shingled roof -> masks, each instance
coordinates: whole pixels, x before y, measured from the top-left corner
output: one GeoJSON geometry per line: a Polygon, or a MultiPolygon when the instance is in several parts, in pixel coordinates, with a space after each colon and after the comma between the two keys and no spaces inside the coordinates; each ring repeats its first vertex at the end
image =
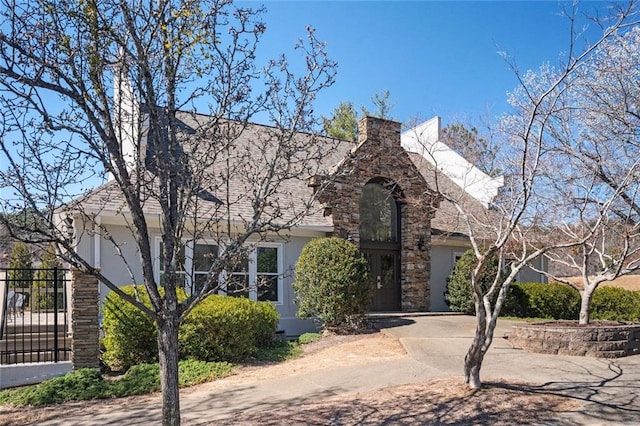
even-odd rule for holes
{"type": "MultiPolygon", "coordinates": [[[[345,156],[354,144],[349,142],[321,136],[299,133],[291,136],[296,139],[293,145],[312,147],[311,159],[296,161],[301,152],[280,153],[278,143],[283,137],[280,129],[254,124],[244,125],[230,143],[217,136],[218,140],[207,139],[199,130],[206,127],[207,115],[179,113],[183,133],[190,142],[184,144],[185,156],[194,156],[200,164],[194,164],[192,169],[198,169],[200,179],[193,178],[191,184],[197,180],[199,187],[196,191],[197,214],[206,219],[224,218],[226,214],[238,221],[250,220],[254,213],[252,203],[255,198],[252,192],[267,179],[268,171],[265,167],[282,167],[280,174],[286,177],[267,201],[272,212],[278,211],[278,220],[284,222],[293,219],[313,195],[313,188],[309,187],[308,178],[315,175],[327,174],[329,168],[345,156]],[[279,154],[292,156],[290,164],[284,161],[274,165],[274,157],[279,154]]],[[[111,180],[68,204],[66,208],[81,210],[84,214],[101,215],[117,215],[128,211],[124,196],[117,182],[111,180]]],[[[151,217],[160,215],[162,211],[156,196],[157,180],[151,170],[159,166],[153,162],[153,150],[148,149],[145,157],[146,170],[140,173],[135,183],[144,200],[143,208],[146,215],[151,217]]],[[[299,226],[329,230],[332,226],[330,217],[324,217],[322,205],[314,206],[301,220],[299,226]]]]}
{"type": "MultiPolygon", "coordinates": [[[[429,186],[439,193],[445,194],[457,203],[465,214],[471,218],[471,226],[478,236],[487,237],[491,235],[491,224],[497,222],[497,213],[485,208],[482,203],[470,195],[454,182],[444,173],[438,170],[426,159],[422,155],[415,153],[408,153],[411,159],[426,181],[429,186]]],[[[431,225],[433,233],[440,236],[467,236],[469,232],[469,227],[464,217],[453,202],[443,199],[440,203],[432,220],[431,225]]]]}
{"type": "MultiPolygon", "coordinates": [[[[205,156],[203,161],[209,162],[198,196],[198,214],[208,219],[222,216],[227,213],[238,221],[248,220],[253,216],[252,198],[250,194],[255,185],[259,185],[263,173],[262,164],[270,164],[278,153],[278,148],[272,135],[282,131],[273,127],[254,124],[247,125],[233,140],[233,144],[225,147],[224,155],[219,155],[210,148],[215,145],[203,134],[199,134],[199,129],[205,128],[209,116],[189,113],[180,113],[181,126],[185,136],[195,141],[186,146],[185,155],[205,156]]],[[[314,161],[309,162],[307,170],[299,170],[281,183],[277,191],[270,198],[272,209],[278,209],[281,215],[279,219],[283,221],[292,219],[295,213],[303,210],[304,203],[311,198],[314,188],[310,187],[308,179],[313,176],[329,174],[354,148],[354,143],[316,135],[300,133],[290,135],[296,139],[296,146],[310,145],[316,154],[314,161]]],[[[117,215],[128,211],[122,192],[116,182],[112,180],[96,188],[69,204],[66,208],[76,208],[93,215],[117,215]]],[[[419,154],[409,153],[410,157],[430,187],[452,194],[477,216],[485,216],[491,213],[480,203],[442,173],[436,174],[433,166],[419,154]]],[[[465,236],[468,232],[467,226],[453,204],[442,201],[432,222],[432,228],[436,234],[465,236]]],[[[140,191],[149,193],[144,203],[145,214],[149,216],[161,215],[160,205],[154,197],[154,174],[148,171],[140,174],[140,191]]],[[[324,217],[324,207],[317,202],[301,220],[298,226],[312,229],[329,230],[333,227],[331,217],[324,217]]],[[[148,151],[146,160],[147,170],[153,170],[152,152],[148,151]]],[[[294,167],[296,153],[292,154],[294,167]]]]}

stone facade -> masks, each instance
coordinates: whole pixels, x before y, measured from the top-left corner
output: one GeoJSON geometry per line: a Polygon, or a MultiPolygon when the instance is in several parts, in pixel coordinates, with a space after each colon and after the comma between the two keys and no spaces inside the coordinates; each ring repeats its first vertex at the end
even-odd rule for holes
{"type": "Polygon", "coordinates": [[[99,284],[97,278],[83,273],[77,269],[72,269],[71,289],[72,359],[73,369],[86,368],[100,368],[99,353],[99,284]]]}
{"type": "Polygon", "coordinates": [[[360,243],[359,229],[360,203],[363,187],[373,180],[382,180],[397,185],[399,195],[401,231],[401,248],[400,295],[402,311],[423,311],[429,309],[429,293],[431,230],[430,222],[435,212],[437,199],[403,148],[400,143],[400,123],[365,116],[359,123],[359,140],[347,158],[336,167],[331,177],[332,181],[323,191],[319,199],[325,205],[327,214],[331,214],[335,235],[352,241],[356,244],[360,243]]]}

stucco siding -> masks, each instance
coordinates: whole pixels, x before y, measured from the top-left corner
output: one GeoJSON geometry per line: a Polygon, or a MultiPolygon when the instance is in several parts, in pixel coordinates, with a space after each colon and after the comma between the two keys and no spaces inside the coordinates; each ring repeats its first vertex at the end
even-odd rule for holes
{"type": "MultiPolygon", "coordinates": [[[[546,283],[547,279],[545,275],[535,271],[528,267],[524,267],[520,272],[517,277],[517,281],[522,282],[539,282],[546,283]]],[[[544,257],[538,257],[532,262],[532,266],[537,269],[542,269],[541,267],[544,262],[544,257]]]]}
{"type": "Polygon", "coordinates": [[[450,310],[445,300],[445,295],[447,279],[454,266],[456,255],[462,255],[467,248],[442,245],[433,245],[431,255],[432,260],[431,265],[432,265],[430,286],[431,286],[431,298],[430,311],[439,312],[445,312],[450,310]]]}
{"type": "MultiPolygon", "coordinates": [[[[78,235],[77,250],[91,265],[99,267],[101,271],[109,280],[118,285],[139,284],[143,283],[143,274],[137,247],[129,229],[123,225],[102,223],[103,228],[118,245],[124,257],[128,262],[128,266],[115,249],[113,243],[92,233],[84,232],[78,235]]],[[[280,323],[278,329],[284,331],[286,335],[297,335],[307,332],[317,330],[315,323],[310,320],[302,320],[296,317],[297,309],[292,284],[295,278],[295,264],[305,244],[313,238],[314,233],[309,233],[309,236],[293,236],[286,238],[269,238],[270,243],[282,244],[282,303],[275,303],[276,308],[280,315],[280,323]]],[[[151,249],[156,263],[157,249],[157,240],[161,235],[159,229],[150,231],[151,249]]],[[[102,301],[109,291],[105,284],[100,285],[100,297],[102,301]]],[[[320,232],[315,236],[322,236],[320,232]]]]}

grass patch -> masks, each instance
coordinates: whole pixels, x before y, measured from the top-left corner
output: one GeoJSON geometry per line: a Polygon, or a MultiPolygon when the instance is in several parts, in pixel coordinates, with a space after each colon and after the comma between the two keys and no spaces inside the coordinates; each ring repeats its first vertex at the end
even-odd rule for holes
{"type": "MultiPolygon", "coordinates": [[[[65,375],[45,381],[40,384],[2,391],[0,391],[0,405],[29,406],[40,406],[58,404],[70,401],[102,399],[114,397],[121,397],[151,393],[160,390],[159,364],[141,364],[131,368],[120,378],[112,381],[105,380],[97,370],[89,369],[81,369],[65,375]]],[[[232,365],[224,362],[208,362],[188,360],[179,362],[179,380],[180,386],[190,386],[230,375],[232,365]]]]}
{"type": "Polygon", "coordinates": [[[507,316],[500,316],[499,319],[510,320],[508,321],[529,322],[545,322],[554,321],[553,319],[547,318],[524,317],[507,316]]]}
{"type": "Polygon", "coordinates": [[[292,341],[278,341],[267,347],[259,348],[255,355],[255,359],[259,361],[276,362],[280,362],[295,358],[301,355],[302,351],[298,342],[292,341]]]}
{"type": "Polygon", "coordinates": [[[320,339],[321,339],[322,335],[319,333],[303,333],[298,339],[299,343],[302,344],[306,344],[311,343],[320,339]]]}

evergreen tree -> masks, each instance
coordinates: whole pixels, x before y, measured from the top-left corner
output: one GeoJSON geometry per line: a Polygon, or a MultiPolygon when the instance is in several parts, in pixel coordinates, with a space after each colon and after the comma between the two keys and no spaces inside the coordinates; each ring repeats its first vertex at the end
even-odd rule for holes
{"type": "Polygon", "coordinates": [[[32,264],[32,259],[31,254],[27,245],[21,242],[17,242],[14,246],[11,253],[9,265],[8,278],[10,288],[27,288],[31,287],[31,282],[33,277],[32,264]]]}
{"type": "Polygon", "coordinates": [[[357,115],[356,111],[352,102],[342,102],[333,110],[333,114],[331,118],[323,117],[323,123],[324,131],[328,136],[343,140],[356,141],[358,132],[357,115]]]}
{"type": "MultiPolygon", "coordinates": [[[[54,308],[53,294],[63,291],[60,284],[60,272],[53,271],[60,266],[56,254],[55,249],[53,245],[48,245],[43,252],[40,268],[36,271],[33,283],[33,288],[38,290],[33,292],[32,302],[32,307],[36,307],[42,309],[54,308]]],[[[62,298],[58,296],[60,302],[62,298]]]]}

